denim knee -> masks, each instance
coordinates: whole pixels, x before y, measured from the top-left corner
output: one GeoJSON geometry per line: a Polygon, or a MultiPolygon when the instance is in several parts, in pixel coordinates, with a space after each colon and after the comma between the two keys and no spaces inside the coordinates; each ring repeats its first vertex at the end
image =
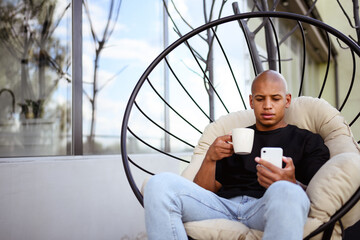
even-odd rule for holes
{"type": "Polygon", "coordinates": [[[164,172],[165,173],[160,173],[155,175],[150,178],[145,187],[144,194],[144,198],[151,199],[163,199],[168,195],[176,189],[176,185],[174,184],[178,184],[179,179],[178,175],[172,173],[164,172]]]}
{"type": "Polygon", "coordinates": [[[296,184],[286,181],[277,181],[270,186],[266,191],[264,197],[265,205],[264,220],[264,232],[263,239],[302,239],[304,227],[309,212],[310,202],[304,190],[296,184]]]}
{"type": "Polygon", "coordinates": [[[270,195],[272,203],[273,202],[278,202],[283,208],[287,205],[292,208],[298,206],[302,208],[304,212],[308,212],[308,211],[310,207],[310,201],[306,194],[306,193],[301,187],[296,184],[292,183],[288,181],[278,181],[274,183],[267,189],[267,195],[270,195]]]}

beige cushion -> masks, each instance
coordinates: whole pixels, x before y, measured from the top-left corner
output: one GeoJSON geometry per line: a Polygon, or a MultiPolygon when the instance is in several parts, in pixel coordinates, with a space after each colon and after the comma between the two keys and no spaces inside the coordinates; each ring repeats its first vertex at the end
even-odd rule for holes
{"type": "Polygon", "coordinates": [[[195,239],[221,240],[236,239],[244,239],[245,235],[249,232],[249,228],[239,222],[225,219],[213,219],[209,220],[206,220],[193,222],[189,222],[184,224],[186,231],[188,235],[195,239]]]}
{"type": "MultiPolygon", "coordinates": [[[[353,138],[350,128],[338,111],[324,100],[310,97],[300,97],[293,100],[289,109],[286,111],[285,120],[289,123],[321,135],[329,149],[331,158],[318,172],[311,181],[308,186],[307,193],[311,201],[311,208],[308,220],[305,226],[304,233],[305,237],[323,223],[329,220],[330,216],[341,207],[357,189],[360,185],[360,148],[353,138]]],[[[221,117],[216,121],[207,126],[195,149],[191,162],[181,175],[192,181],[200,167],[207,150],[216,137],[227,134],[235,127],[245,127],[255,123],[254,115],[252,110],[244,110],[221,117]]],[[[252,230],[241,224],[222,219],[215,219],[197,222],[190,222],[185,224],[186,231],[190,236],[196,239],[261,239],[261,232],[252,230]]],[[[345,228],[350,226],[359,220],[360,216],[360,202],[352,210],[343,217],[342,221],[345,228]]],[[[340,239],[340,234],[339,226],[336,226],[332,239],[340,239]]],[[[315,239],[320,239],[321,235],[320,233],[315,239]]]]}
{"type": "MultiPolygon", "coordinates": [[[[326,163],[324,165],[311,180],[306,191],[311,201],[311,207],[309,215],[310,218],[315,218],[319,220],[323,223],[329,220],[332,215],[349,199],[360,186],[360,155],[357,153],[350,153],[342,153],[335,156],[326,163]]],[[[342,222],[345,228],[351,226],[359,220],[360,216],[360,201],[342,219],[342,222]]],[[[337,233],[340,233],[340,229],[336,228],[337,233]]]]}

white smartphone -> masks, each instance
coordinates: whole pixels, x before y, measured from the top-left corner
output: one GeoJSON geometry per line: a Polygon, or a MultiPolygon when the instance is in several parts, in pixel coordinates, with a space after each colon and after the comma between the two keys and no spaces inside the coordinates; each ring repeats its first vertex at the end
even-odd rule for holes
{"type": "Polygon", "coordinates": [[[280,168],[282,168],[282,161],[283,153],[283,149],[278,147],[263,147],[261,150],[261,158],[267,161],[280,168]]]}

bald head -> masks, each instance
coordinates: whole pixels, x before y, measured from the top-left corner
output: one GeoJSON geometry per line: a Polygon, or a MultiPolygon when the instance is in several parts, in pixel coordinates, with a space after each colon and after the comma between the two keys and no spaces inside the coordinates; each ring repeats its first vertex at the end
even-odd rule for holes
{"type": "Polygon", "coordinates": [[[288,93],[287,84],[285,79],[279,72],[272,70],[267,70],[261,73],[253,80],[251,90],[252,94],[254,94],[256,87],[258,84],[269,83],[275,83],[279,85],[282,89],[285,95],[286,94],[288,93]]]}
{"type": "Polygon", "coordinates": [[[284,78],[280,73],[271,70],[267,70],[258,75],[254,80],[252,84],[252,93],[249,97],[250,106],[254,111],[255,116],[256,120],[256,128],[261,131],[266,131],[273,130],[278,128],[285,127],[287,124],[284,119],[285,113],[285,109],[289,107],[291,102],[291,94],[287,93],[287,86],[286,82],[284,78]]]}

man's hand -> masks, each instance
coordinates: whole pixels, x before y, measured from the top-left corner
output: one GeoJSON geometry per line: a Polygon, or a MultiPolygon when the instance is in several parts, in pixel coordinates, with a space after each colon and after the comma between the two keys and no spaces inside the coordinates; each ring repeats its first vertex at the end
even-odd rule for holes
{"type": "Polygon", "coordinates": [[[220,160],[226,157],[230,157],[234,153],[233,146],[230,142],[232,140],[231,135],[227,135],[216,138],[212,145],[210,146],[199,170],[194,178],[194,182],[200,186],[208,190],[213,192],[217,192],[221,188],[221,184],[215,179],[216,165],[216,161],[220,160]]]}
{"type": "Polygon", "coordinates": [[[234,153],[233,146],[230,142],[232,141],[231,135],[224,135],[226,136],[221,136],[215,139],[215,140],[209,148],[206,155],[205,160],[210,161],[217,161],[222,159],[226,157],[230,157],[234,153]]]}
{"type": "Polygon", "coordinates": [[[295,172],[295,167],[291,158],[283,157],[282,159],[286,164],[286,166],[282,169],[277,167],[270,163],[256,156],[255,160],[258,164],[256,168],[257,168],[257,172],[258,180],[259,184],[264,187],[267,188],[273,183],[280,180],[284,180],[296,183],[295,172]]]}

